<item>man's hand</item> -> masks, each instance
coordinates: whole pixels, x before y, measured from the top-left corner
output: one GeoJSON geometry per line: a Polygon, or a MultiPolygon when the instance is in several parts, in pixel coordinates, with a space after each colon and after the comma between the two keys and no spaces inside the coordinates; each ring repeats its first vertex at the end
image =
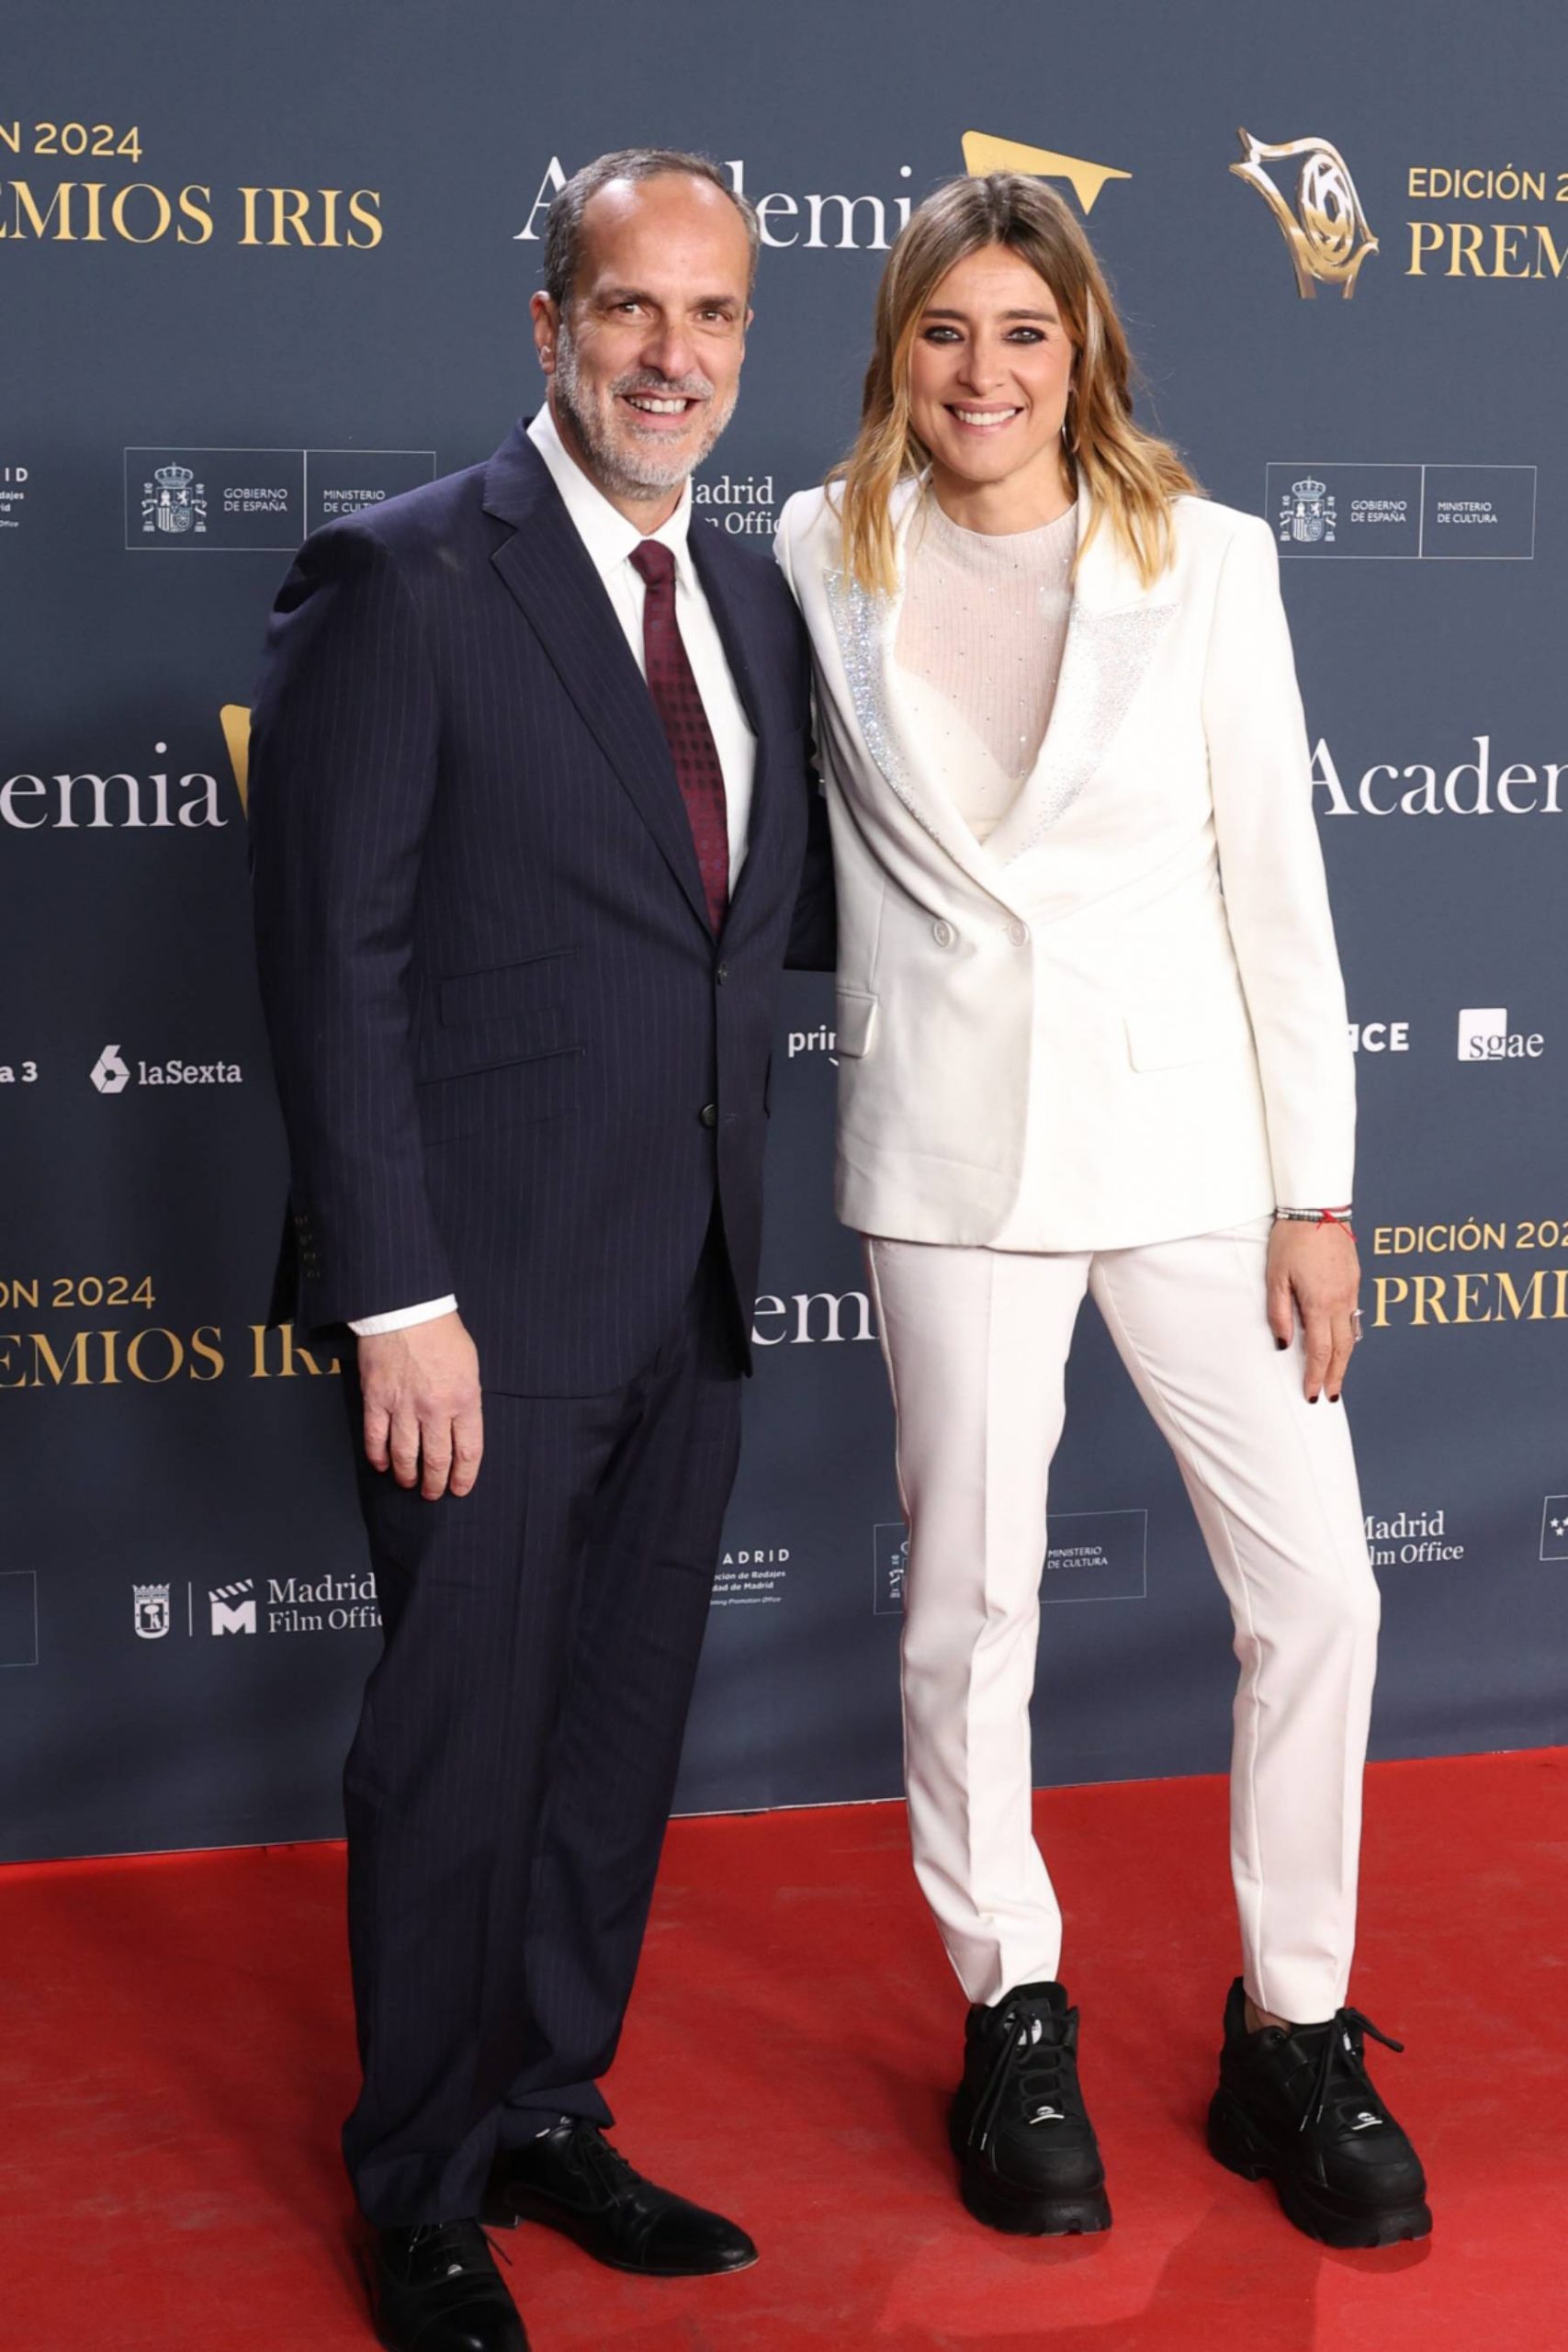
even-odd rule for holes
{"type": "Polygon", "coordinates": [[[378,1471],[389,1468],[400,1485],[434,1500],[448,1491],[456,1498],[468,1494],[477,1478],[483,1450],[481,1397],[477,1351],[457,1313],[452,1312],[404,1329],[358,1338],[358,1365],[364,1401],[364,1441],[367,1458],[378,1471]]]}
{"type": "Polygon", "coordinates": [[[1276,1220],[1269,1241],[1267,1278],[1269,1323],[1280,1347],[1290,1345],[1299,1312],[1303,1339],[1305,1364],[1304,1393],[1311,1402],[1325,1391],[1331,1402],[1337,1401],[1354,1342],[1351,1317],[1359,1292],[1359,1266],[1355,1242],[1345,1225],[1276,1220]]]}

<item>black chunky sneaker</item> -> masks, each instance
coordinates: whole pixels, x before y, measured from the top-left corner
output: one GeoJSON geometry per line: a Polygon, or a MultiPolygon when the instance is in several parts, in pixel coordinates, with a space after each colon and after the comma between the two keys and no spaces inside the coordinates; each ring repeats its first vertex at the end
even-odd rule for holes
{"type": "Polygon", "coordinates": [[[387,2352],[528,2352],[526,2335],[479,2223],[467,2218],[440,2224],[381,2229],[375,2250],[372,2291],[377,2333],[387,2352]]]}
{"type": "Polygon", "coordinates": [[[1102,2164],[1079,2087],[1077,2061],[1078,2015],[1058,1982],[1047,1981],[1018,1985],[995,2007],[974,2006],[967,2015],[964,2073],[950,2109],[950,2141],[960,2164],[962,2201],[976,2218],[998,2231],[1024,2234],[1066,2234],[1103,2231],[1111,2223],[1102,2164]]]}
{"type": "Polygon", "coordinates": [[[1342,2007],[1328,2022],[1247,2031],[1243,1983],[1237,1978],[1227,2000],[1219,2085],[1208,2115],[1209,2150],[1220,2163],[1248,2179],[1271,2178],[1286,2215],[1305,2234],[1337,2248],[1375,2247],[1427,2235],[1432,2225],[1423,2167],[1406,2134],[1388,2111],[1367,2074],[1363,2040],[1368,2034],[1393,2052],[1404,2049],[1358,2010],[1342,2007]]]}

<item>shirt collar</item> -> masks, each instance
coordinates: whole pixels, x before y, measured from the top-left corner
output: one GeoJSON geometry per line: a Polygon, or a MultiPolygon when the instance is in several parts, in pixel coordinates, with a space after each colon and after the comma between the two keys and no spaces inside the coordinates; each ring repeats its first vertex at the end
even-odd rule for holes
{"type": "Polygon", "coordinates": [[[527,427],[528,436],[542,457],[590,558],[602,579],[607,579],[649,535],[669,548],[675,559],[677,580],[681,587],[693,593],[697,585],[688,541],[694,493],[688,479],[674,512],[657,532],[646,536],[610,503],[566,448],[547,404],[543,404],[527,427]]]}

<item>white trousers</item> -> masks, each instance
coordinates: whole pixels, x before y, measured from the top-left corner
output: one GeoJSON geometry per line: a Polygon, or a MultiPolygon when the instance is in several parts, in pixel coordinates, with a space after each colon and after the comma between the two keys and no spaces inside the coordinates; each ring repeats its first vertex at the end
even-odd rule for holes
{"type": "Polygon", "coordinates": [[[1222,1232],[1114,1252],[1029,1254],[870,1238],[870,1273],[897,1412],[898,1479],[909,1529],[902,1664],[907,1788],[915,1870],[969,2000],[992,2004],[1016,1984],[1058,1976],[1062,1916],[1032,1829],[1031,1701],[1037,1645],[1049,1468],[1064,1420],[1064,1368],[1084,1292],[1092,1294],[1140,1395],[1174,1452],[1233,1615],[1238,1665],[1231,1775],[1231,1849],[1247,1987],[1258,2006],[1297,2022],[1323,2020],[1345,2002],[1353,1944],[1361,1789],[1380,1616],[1344,1406],[1305,1400],[1301,1340],[1280,1351],[1266,1322],[1265,1266],[1269,1219],[1222,1232]]]}

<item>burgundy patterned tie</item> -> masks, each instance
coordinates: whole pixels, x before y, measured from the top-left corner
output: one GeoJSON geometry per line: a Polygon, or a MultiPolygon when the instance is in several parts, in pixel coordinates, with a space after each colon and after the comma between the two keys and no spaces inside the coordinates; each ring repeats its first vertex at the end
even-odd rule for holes
{"type": "Polygon", "coordinates": [[[716,935],[723,922],[729,889],[728,819],[722,769],[706,715],[681,635],[675,611],[675,560],[670,548],[656,539],[645,538],[629,559],[646,583],[643,623],[647,681],[668,739],[694,842],[710,922],[716,935]]]}

